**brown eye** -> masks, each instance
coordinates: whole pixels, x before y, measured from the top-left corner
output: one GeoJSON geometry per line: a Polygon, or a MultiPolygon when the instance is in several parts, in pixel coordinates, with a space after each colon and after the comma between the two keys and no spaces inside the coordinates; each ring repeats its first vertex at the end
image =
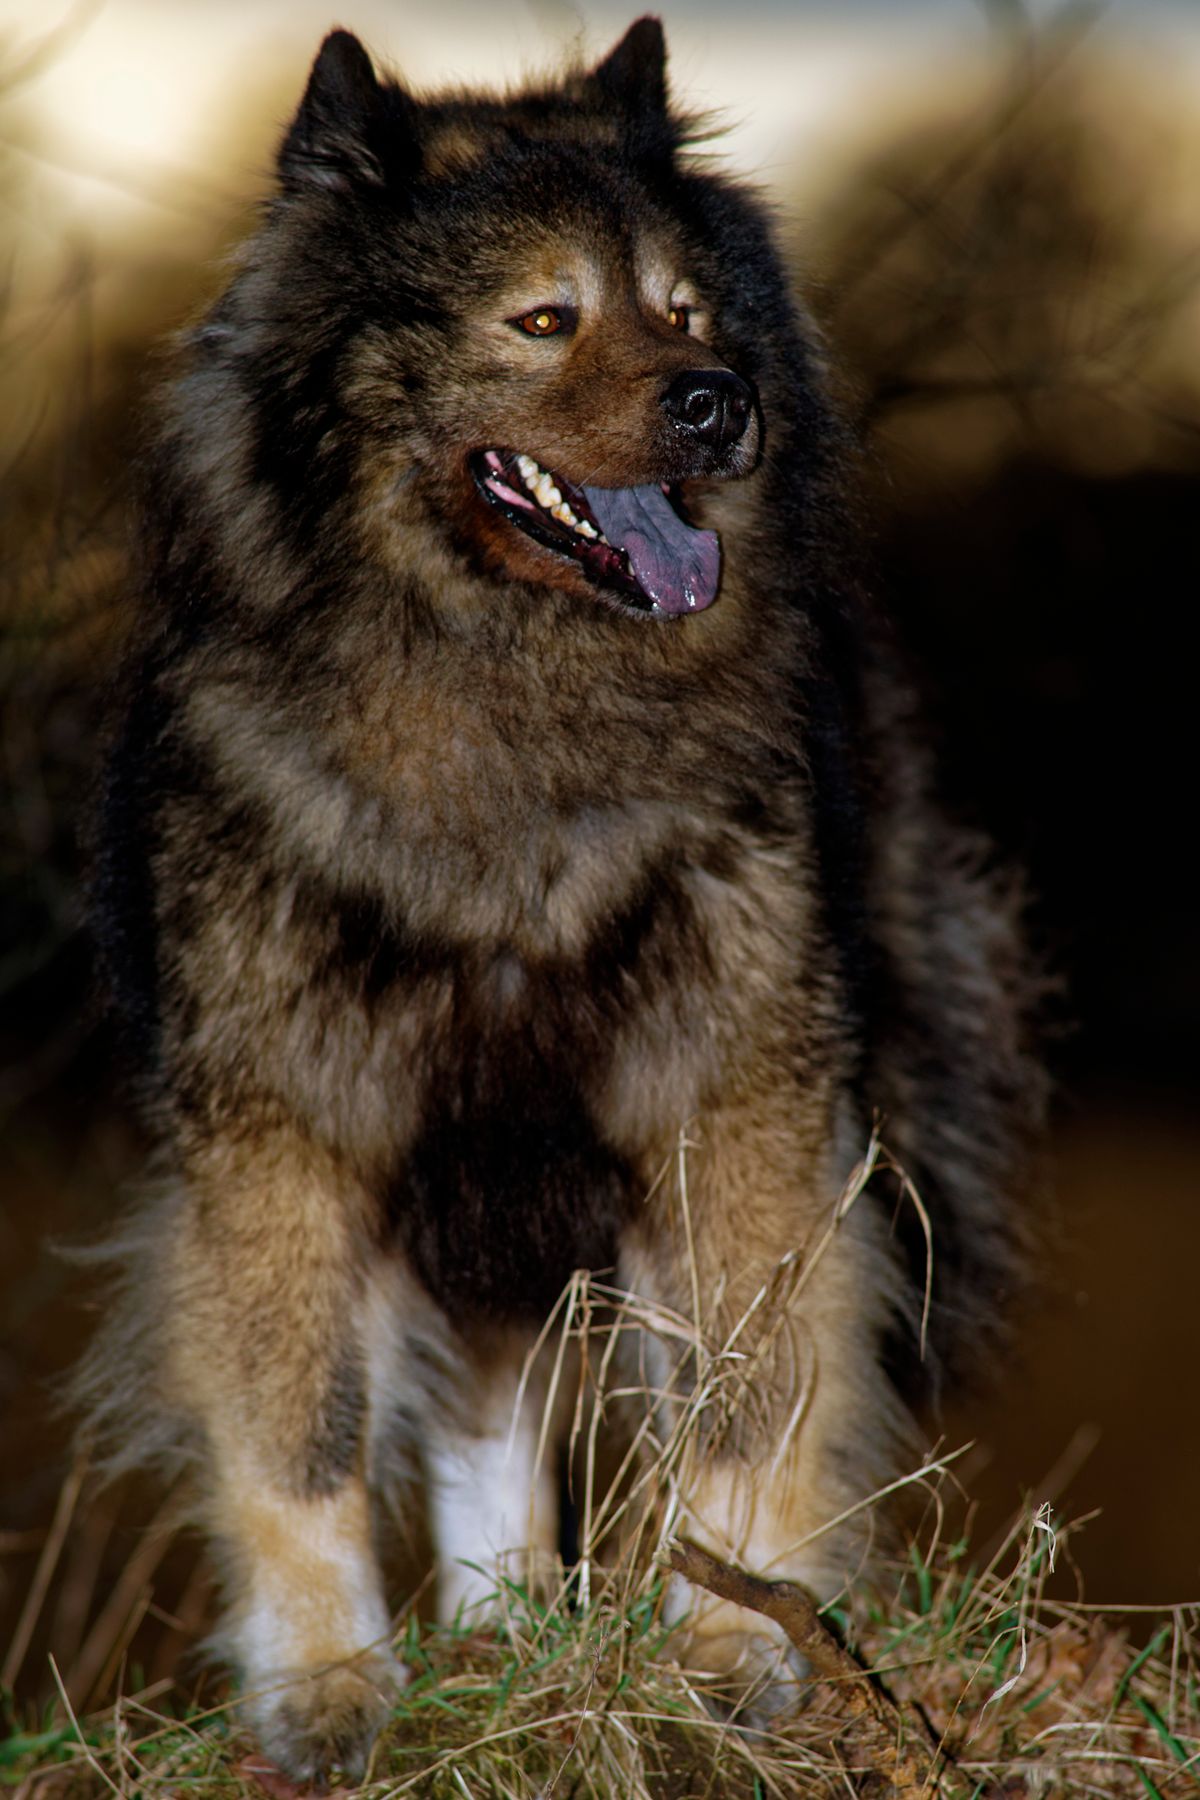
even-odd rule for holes
{"type": "Polygon", "coordinates": [[[558,310],[550,307],[540,307],[523,316],[519,321],[520,328],[530,335],[542,337],[554,334],[562,328],[563,320],[558,310]]]}
{"type": "Polygon", "coordinates": [[[676,304],[671,306],[668,315],[668,322],[673,328],[686,333],[689,329],[692,308],[687,304],[676,304]]]}

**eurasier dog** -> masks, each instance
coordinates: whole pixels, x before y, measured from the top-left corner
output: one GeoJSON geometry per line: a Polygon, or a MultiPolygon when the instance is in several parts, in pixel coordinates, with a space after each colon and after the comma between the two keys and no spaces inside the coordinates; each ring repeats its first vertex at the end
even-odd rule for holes
{"type": "MultiPolygon", "coordinates": [[[[897,1470],[905,1438],[904,1370],[945,1367],[956,1342],[983,1343],[1021,1261],[1019,1218],[1040,1083],[1028,1056],[1013,910],[935,803],[903,687],[863,594],[846,435],[830,402],[817,332],[792,297],[759,200],[688,158],[689,121],[668,107],[660,26],[644,18],[597,68],[509,96],[415,100],[341,30],[327,38],[279,156],[278,187],[221,300],[184,338],[145,462],[141,630],[108,760],[96,881],[99,933],[162,1153],[157,1193],[120,1244],[125,1279],[84,1383],[96,1428],[128,1459],[186,1462],[229,1584],[228,1642],[265,1750],[296,1780],[360,1771],[397,1683],[375,1537],[379,1497],[398,1458],[420,1464],[445,1617],[488,1594],[501,1552],[552,1560],[560,1547],[556,1455],[537,1455],[546,1384],[527,1354],[577,1268],[699,1334],[689,1371],[732,1334],[749,1376],[682,1486],[683,1527],[718,1552],[830,1594],[861,1565],[865,1496],[897,1470]],[[851,1207],[838,1202],[876,1124],[921,1202],[879,1173],[851,1207]]],[[[761,1662],[760,1620],[716,1605],[693,1613],[679,1640],[699,1669],[761,1662]]],[[[651,1324],[635,1353],[662,1428],[686,1384],[651,1324]]]]}

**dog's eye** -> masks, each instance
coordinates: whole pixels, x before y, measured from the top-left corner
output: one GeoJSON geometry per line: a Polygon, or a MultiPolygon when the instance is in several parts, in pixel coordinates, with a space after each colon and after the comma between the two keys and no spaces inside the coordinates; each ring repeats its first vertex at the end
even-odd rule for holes
{"type": "Polygon", "coordinates": [[[561,330],[566,322],[560,310],[552,307],[539,307],[521,317],[516,323],[527,334],[540,337],[551,335],[561,330]]]}
{"type": "Polygon", "coordinates": [[[688,305],[680,303],[671,306],[668,313],[668,322],[674,328],[685,333],[689,330],[692,308],[688,305]]]}

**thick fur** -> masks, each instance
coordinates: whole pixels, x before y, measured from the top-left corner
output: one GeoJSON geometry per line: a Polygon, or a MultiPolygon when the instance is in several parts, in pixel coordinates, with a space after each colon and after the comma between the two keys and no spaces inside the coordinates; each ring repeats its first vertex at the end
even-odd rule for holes
{"type": "MultiPolygon", "coordinates": [[[[280,155],[279,185],[220,302],[184,339],[147,456],[141,563],[143,615],[108,758],[96,883],[98,931],[161,1150],[159,1182],[119,1249],[125,1277],[83,1387],[116,1457],[188,1460],[229,1581],[228,1637],[266,1750],[298,1780],[362,1766],[397,1679],[376,1563],[377,1494],[397,1442],[419,1455],[428,1484],[445,1613],[482,1591],[462,1562],[557,1549],[554,1481],[535,1465],[538,1381],[509,1432],[524,1356],[576,1267],[680,1314],[757,1357],[754,1400],[725,1421],[683,1494],[690,1529],[717,1549],[831,1592],[860,1565],[863,1520],[821,1531],[894,1471],[906,1418],[892,1376],[912,1373],[926,1264],[922,1222],[886,1178],[833,1225],[837,1199],[876,1122],[919,1192],[933,1238],[932,1368],[988,1343],[1017,1273],[1040,1080],[1028,1053],[1014,910],[937,808],[906,695],[864,598],[846,444],[812,324],[792,298],[759,200],[687,158],[687,124],[667,109],[659,27],[642,20],[598,69],[511,97],[417,100],[376,74],[346,33],[328,39],[280,155]],[[485,501],[467,459],[489,445],[521,450],[578,485],[677,484],[693,520],[720,533],[723,573],[716,603],[688,617],[642,615],[485,501]],[[754,390],[754,416],[729,454],[690,449],[663,425],[663,389],[695,369],[732,371],[754,390]],[[514,324],[568,292],[576,328],[539,340],[514,324]]],[[[690,1655],[720,1667],[744,1652],[743,1621],[715,1609],[693,1622],[690,1655]]]]}

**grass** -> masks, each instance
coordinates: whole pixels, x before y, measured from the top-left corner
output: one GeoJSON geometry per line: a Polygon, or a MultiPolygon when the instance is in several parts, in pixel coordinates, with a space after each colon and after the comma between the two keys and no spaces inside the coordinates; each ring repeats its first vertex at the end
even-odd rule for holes
{"type": "MultiPolygon", "coordinates": [[[[488,1623],[424,1629],[413,1613],[402,1619],[395,1644],[412,1677],[378,1744],[364,1793],[371,1800],[410,1795],[436,1800],[765,1800],[772,1796],[929,1793],[967,1800],[999,1795],[1150,1796],[1171,1800],[1200,1791],[1200,1611],[1176,1607],[1138,1648],[1120,1623],[1046,1591],[1054,1566],[1069,1557],[1070,1533],[1043,1509],[1026,1516],[984,1566],[973,1561],[965,1540],[943,1538],[943,1517],[935,1501],[927,1541],[917,1537],[877,1584],[822,1615],[842,1676],[821,1665],[791,1713],[764,1726],[672,1659],[672,1638],[661,1622],[662,1569],[655,1563],[592,1572],[592,1603],[579,1606],[574,1575],[545,1603],[514,1582],[501,1585],[488,1623]]],[[[172,1708],[158,1686],[79,1719],[64,1701],[0,1741],[0,1781],[22,1800],[104,1800],[107,1795],[183,1800],[290,1800],[296,1790],[256,1756],[230,1699],[204,1710],[172,1708]]]]}

